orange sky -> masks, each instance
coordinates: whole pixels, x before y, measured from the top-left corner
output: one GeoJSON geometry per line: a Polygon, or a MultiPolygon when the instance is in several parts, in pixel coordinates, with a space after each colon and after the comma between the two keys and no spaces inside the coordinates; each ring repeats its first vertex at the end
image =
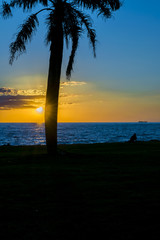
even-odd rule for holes
{"type": "MultiPolygon", "coordinates": [[[[60,90],[58,121],[61,122],[135,122],[141,120],[145,120],[153,122],[160,121],[160,98],[158,94],[150,94],[143,92],[127,92],[115,91],[100,89],[93,83],[88,83],[80,81],[72,81],[68,82],[62,82],[60,90]]],[[[30,88],[21,89],[5,88],[1,90],[0,96],[4,102],[5,109],[1,107],[0,114],[0,122],[44,122],[44,112],[39,113],[35,110],[39,107],[44,107],[45,103],[45,87],[42,86],[38,89],[28,89],[30,88]]]]}

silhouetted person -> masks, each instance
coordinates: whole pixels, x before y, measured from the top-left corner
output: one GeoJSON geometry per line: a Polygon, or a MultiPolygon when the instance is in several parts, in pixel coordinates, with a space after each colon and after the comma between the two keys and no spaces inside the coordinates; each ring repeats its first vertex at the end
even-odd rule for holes
{"type": "Polygon", "coordinates": [[[136,133],[134,133],[131,137],[129,141],[129,142],[134,143],[137,139],[136,133]]]}

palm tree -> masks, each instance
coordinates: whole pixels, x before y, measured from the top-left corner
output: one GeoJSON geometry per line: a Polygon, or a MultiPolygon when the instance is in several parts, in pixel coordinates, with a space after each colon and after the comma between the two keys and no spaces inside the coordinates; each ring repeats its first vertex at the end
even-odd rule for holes
{"type": "Polygon", "coordinates": [[[111,17],[113,11],[119,9],[121,5],[120,0],[14,0],[7,2],[3,0],[2,7],[2,14],[4,18],[12,16],[12,8],[22,8],[24,12],[33,9],[38,4],[42,4],[42,9],[35,13],[30,15],[27,19],[21,26],[20,31],[17,33],[15,41],[10,44],[10,65],[21,54],[26,51],[26,44],[31,38],[39,23],[37,16],[43,11],[47,12],[46,22],[48,30],[46,41],[50,46],[50,57],[49,64],[48,83],[46,96],[45,119],[46,143],[47,145],[48,153],[55,154],[57,147],[57,121],[58,101],[60,81],[61,69],[64,41],[65,40],[67,48],[70,40],[72,44],[71,52],[66,71],[67,79],[70,79],[76,51],[79,43],[80,38],[85,29],[87,33],[87,36],[93,49],[94,58],[96,55],[95,51],[96,43],[96,33],[92,25],[92,20],[90,16],[82,11],[85,9],[90,10],[106,18],[111,17]]]}

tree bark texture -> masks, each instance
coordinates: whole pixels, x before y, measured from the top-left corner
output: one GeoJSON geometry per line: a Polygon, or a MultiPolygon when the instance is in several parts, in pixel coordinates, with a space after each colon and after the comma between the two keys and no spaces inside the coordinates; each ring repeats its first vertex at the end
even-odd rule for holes
{"type": "Polygon", "coordinates": [[[53,37],[53,41],[51,42],[50,53],[49,69],[48,78],[48,83],[46,95],[45,117],[45,128],[46,140],[47,150],[49,154],[56,154],[57,150],[57,125],[58,105],[59,91],[60,83],[61,69],[63,53],[63,35],[62,24],[63,23],[59,22],[56,32],[56,33],[53,37]]]}

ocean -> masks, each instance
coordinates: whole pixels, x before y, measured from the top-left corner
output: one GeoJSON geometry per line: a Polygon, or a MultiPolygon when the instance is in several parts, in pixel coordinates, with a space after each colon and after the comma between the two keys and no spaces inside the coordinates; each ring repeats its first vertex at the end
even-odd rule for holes
{"type": "MultiPolygon", "coordinates": [[[[58,123],[58,144],[81,144],[94,143],[117,142],[123,142],[128,141],[133,134],[136,133],[138,142],[139,141],[160,140],[160,123],[154,123],[139,122],[135,123],[58,123]]],[[[30,123],[0,123],[0,145],[6,145],[8,144],[16,146],[21,145],[45,145],[45,133],[44,124],[30,123]]]]}

